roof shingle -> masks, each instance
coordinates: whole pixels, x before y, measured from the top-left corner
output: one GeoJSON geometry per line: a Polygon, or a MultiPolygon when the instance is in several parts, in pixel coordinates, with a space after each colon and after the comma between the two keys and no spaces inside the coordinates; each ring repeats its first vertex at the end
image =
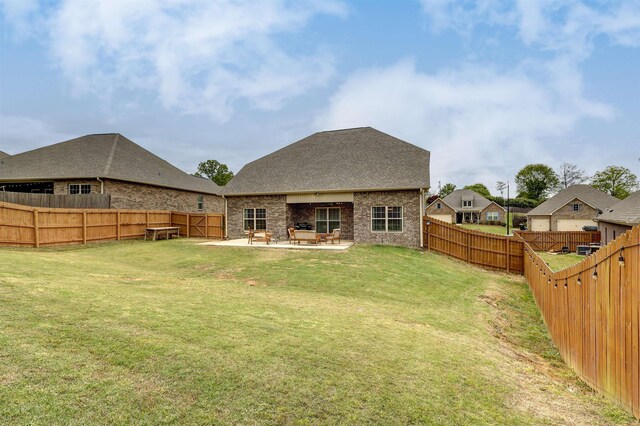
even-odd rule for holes
{"type": "Polygon", "coordinates": [[[604,192],[585,184],[579,184],[570,186],[562,190],[555,195],[527,213],[527,216],[550,215],[557,210],[576,198],[599,210],[603,211],[620,200],[604,192]]]}
{"type": "Polygon", "coordinates": [[[416,146],[369,127],[318,132],[248,164],[243,167],[224,189],[226,195],[274,194],[326,191],[340,191],[416,189],[429,187],[429,151],[416,146]]]}
{"type": "Polygon", "coordinates": [[[631,226],[640,224],[640,191],[637,191],[624,199],[614,204],[605,210],[603,214],[597,217],[597,221],[602,221],[631,226]]]}
{"type": "Polygon", "coordinates": [[[0,158],[2,158],[9,157],[10,155],[2,151],[0,151],[0,158]]]}
{"type": "Polygon", "coordinates": [[[472,190],[466,189],[458,189],[453,191],[442,199],[446,204],[457,211],[481,211],[493,202],[472,190]],[[473,200],[472,207],[470,208],[463,208],[462,203],[463,199],[467,200],[469,199],[473,200]]]}
{"type": "Polygon", "coordinates": [[[186,173],[141,147],[119,133],[89,135],[7,157],[0,159],[0,181],[23,181],[54,180],[99,177],[212,194],[219,194],[222,190],[211,180],[193,176],[186,173]]]}

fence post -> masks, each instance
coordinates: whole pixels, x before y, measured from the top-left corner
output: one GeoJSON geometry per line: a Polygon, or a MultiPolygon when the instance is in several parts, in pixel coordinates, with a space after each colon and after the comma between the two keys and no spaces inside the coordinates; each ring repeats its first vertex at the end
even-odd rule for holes
{"type": "Polygon", "coordinates": [[[466,232],[466,261],[469,262],[470,262],[470,232],[466,232]]]}
{"type": "Polygon", "coordinates": [[[34,231],[34,239],[35,247],[38,248],[40,247],[39,234],[38,212],[38,211],[39,210],[35,209],[33,211],[34,231]]]}
{"type": "Polygon", "coordinates": [[[120,241],[121,237],[121,223],[120,212],[118,209],[116,212],[116,217],[117,235],[117,240],[120,241]]]}
{"type": "Polygon", "coordinates": [[[506,244],[506,272],[509,273],[510,271],[510,239],[507,235],[505,238],[506,244]]]}
{"type": "Polygon", "coordinates": [[[171,210],[169,213],[169,225],[170,227],[173,226],[173,213],[171,210]]]}
{"type": "Polygon", "coordinates": [[[204,215],[205,229],[205,238],[208,238],[208,215],[205,211],[204,215]]]}
{"type": "Polygon", "coordinates": [[[82,233],[83,231],[83,244],[86,244],[87,242],[87,215],[86,211],[83,211],[83,228],[82,233]]]}
{"type": "Polygon", "coordinates": [[[147,228],[151,227],[148,225],[150,225],[149,220],[149,211],[146,211],[146,228],[147,228]]]}
{"type": "Polygon", "coordinates": [[[186,235],[188,239],[190,236],[190,214],[188,213],[186,213],[186,235]]]}

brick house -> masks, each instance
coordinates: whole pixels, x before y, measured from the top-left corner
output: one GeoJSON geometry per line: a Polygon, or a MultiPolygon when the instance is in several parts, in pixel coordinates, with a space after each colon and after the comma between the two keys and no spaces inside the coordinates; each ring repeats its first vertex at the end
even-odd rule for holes
{"type": "Polygon", "coordinates": [[[471,190],[465,189],[459,189],[452,192],[444,198],[439,197],[430,204],[426,209],[426,215],[449,223],[498,223],[502,224],[506,223],[506,210],[501,206],[494,202],[471,190]]]}
{"type": "Polygon", "coordinates": [[[221,190],[212,180],[195,177],[182,171],[121,135],[112,133],[89,135],[11,156],[0,157],[0,191],[63,194],[76,194],[99,193],[110,194],[111,208],[134,209],[222,212],[224,208],[224,199],[220,196],[221,190]]]}
{"type": "Polygon", "coordinates": [[[638,191],[612,205],[597,217],[598,227],[601,234],[601,240],[602,244],[607,244],[615,239],[623,233],[633,228],[633,226],[640,225],[640,191],[638,191]]]}
{"type": "Polygon", "coordinates": [[[307,225],[319,232],[329,232],[340,227],[343,238],[357,242],[417,247],[421,246],[424,191],[429,189],[429,151],[423,149],[369,127],[316,133],[244,166],[223,190],[226,201],[227,233],[228,238],[242,238],[246,229],[268,229],[279,240],[287,239],[287,228],[302,224],[307,225]]]}
{"type": "Polygon", "coordinates": [[[528,229],[532,231],[580,231],[585,226],[597,226],[596,217],[619,200],[612,196],[585,184],[571,186],[562,190],[555,195],[527,213],[527,219],[528,229]]]}

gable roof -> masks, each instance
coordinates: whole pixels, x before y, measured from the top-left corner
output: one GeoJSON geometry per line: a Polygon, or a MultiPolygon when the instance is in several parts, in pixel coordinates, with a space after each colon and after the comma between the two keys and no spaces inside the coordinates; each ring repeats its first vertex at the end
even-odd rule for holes
{"type": "Polygon", "coordinates": [[[595,209],[603,211],[620,200],[589,185],[583,184],[574,185],[562,190],[555,195],[527,213],[527,216],[544,215],[550,215],[571,201],[577,198],[595,209]]]}
{"type": "Polygon", "coordinates": [[[480,211],[484,209],[493,202],[474,191],[467,189],[457,189],[452,192],[443,199],[444,202],[456,211],[480,211]],[[462,208],[462,199],[468,200],[469,199],[473,200],[472,207],[470,208],[462,208]]]}
{"type": "Polygon", "coordinates": [[[602,221],[625,225],[632,226],[640,224],[640,191],[637,191],[606,209],[602,215],[598,216],[597,220],[602,221]]]}
{"type": "Polygon", "coordinates": [[[432,201],[429,205],[424,208],[427,209],[433,205],[438,202],[440,202],[444,204],[448,207],[452,209],[453,210],[455,210],[452,206],[448,205],[441,197],[437,197],[434,201],[432,201]]]}
{"type": "Polygon", "coordinates": [[[212,194],[221,193],[220,188],[211,180],[192,176],[175,167],[118,133],[88,135],[0,159],[0,181],[30,181],[87,178],[94,179],[99,177],[212,194]]]}
{"type": "Polygon", "coordinates": [[[318,132],[248,164],[243,167],[224,189],[225,195],[277,194],[317,192],[416,189],[429,187],[429,151],[423,149],[369,127],[318,132]]]}
{"type": "Polygon", "coordinates": [[[0,151],[0,158],[2,158],[9,157],[10,155],[2,151],[0,151]]]}

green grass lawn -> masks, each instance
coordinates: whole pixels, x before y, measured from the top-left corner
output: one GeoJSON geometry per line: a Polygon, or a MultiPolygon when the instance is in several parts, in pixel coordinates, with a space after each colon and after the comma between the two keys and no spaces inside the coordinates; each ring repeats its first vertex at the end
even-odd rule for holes
{"type": "Polygon", "coordinates": [[[586,258],[586,256],[578,255],[574,253],[562,254],[551,254],[544,252],[537,252],[538,255],[549,265],[550,269],[554,271],[564,269],[573,265],[580,262],[586,258]]]}
{"type": "Polygon", "coordinates": [[[401,248],[356,246],[346,252],[295,251],[197,246],[193,240],[183,239],[157,242],[137,241],[55,249],[0,249],[0,418],[3,424],[366,424],[630,424],[630,417],[586,388],[564,365],[553,348],[523,278],[481,271],[439,255],[401,248]]]}
{"type": "MultiPolygon", "coordinates": [[[[460,224],[461,227],[468,229],[484,232],[501,235],[506,235],[506,226],[494,225],[472,224],[460,224]]],[[[512,229],[509,230],[512,232],[512,229]]]]}

